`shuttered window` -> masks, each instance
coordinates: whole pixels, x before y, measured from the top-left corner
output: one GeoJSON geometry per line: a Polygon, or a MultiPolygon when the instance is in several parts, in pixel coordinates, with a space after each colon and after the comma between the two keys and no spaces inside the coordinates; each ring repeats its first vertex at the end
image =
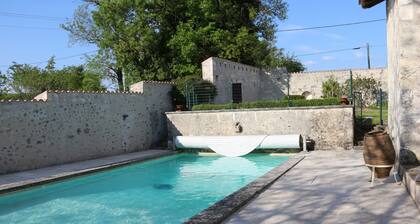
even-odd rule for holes
{"type": "Polygon", "coordinates": [[[233,83],[232,86],[232,99],[233,103],[241,103],[242,101],[242,88],[241,83],[233,83]]]}

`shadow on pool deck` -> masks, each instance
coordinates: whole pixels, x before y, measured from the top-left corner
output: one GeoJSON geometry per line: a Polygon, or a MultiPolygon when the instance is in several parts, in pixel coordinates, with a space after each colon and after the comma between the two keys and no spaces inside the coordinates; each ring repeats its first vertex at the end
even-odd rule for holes
{"type": "Polygon", "coordinates": [[[264,192],[258,196],[229,218],[225,223],[353,223],[420,223],[420,214],[415,204],[406,191],[405,186],[396,184],[392,177],[384,180],[377,180],[374,187],[370,189],[370,172],[364,165],[362,157],[362,151],[317,151],[311,153],[295,167],[278,180],[264,192]]]}

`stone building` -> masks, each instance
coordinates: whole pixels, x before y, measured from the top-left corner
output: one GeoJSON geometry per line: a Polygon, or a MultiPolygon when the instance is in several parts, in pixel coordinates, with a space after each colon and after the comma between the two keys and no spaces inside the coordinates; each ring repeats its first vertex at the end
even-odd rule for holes
{"type": "Polygon", "coordinates": [[[228,103],[232,102],[236,103],[243,102],[249,102],[258,100],[281,99],[283,98],[287,89],[287,72],[284,68],[268,70],[263,70],[259,68],[214,57],[212,57],[202,62],[203,79],[211,82],[217,87],[217,95],[214,101],[216,103],[228,103]]]}

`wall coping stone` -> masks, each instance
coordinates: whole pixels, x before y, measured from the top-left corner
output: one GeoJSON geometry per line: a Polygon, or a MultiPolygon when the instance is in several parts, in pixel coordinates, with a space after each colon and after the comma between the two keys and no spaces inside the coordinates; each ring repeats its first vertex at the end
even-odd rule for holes
{"type": "Polygon", "coordinates": [[[211,113],[232,112],[244,112],[263,111],[267,111],[288,110],[299,110],[320,109],[340,109],[353,108],[353,105],[333,105],[331,106],[318,106],[298,107],[282,107],[264,108],[260,108],[240,109],[235,109],[215,110],[210,110],[190,111],[184,111],[166,112],[165,114],[171,115],[172,114],[180,115],[183,114],[192,114],[207,113],[211,113]]]}
{"type": "Polygon", "coordinates": [[[305,75],[317,73],[335,72],[339,72],[352,71],[362,71],[379,70],[385,70],[388,68],[384,67],[379,67],[375,68],[370,68],[372,69],[364,68],[349,68],[345,69],[327,70],[321,70],[309,71],[295,72],[289,74],[291,75],[301,75],[299,74],[305,75]]]}
{"type": "MultiPolygon", "coordinates": [[[[25,102],[23,103],[32,102],[45,102],[49,101],[48,98],[48,94],[67,94],[71,93],[84,94],[116,94],[137,95],[144,95],[144,93],[143,92],[133,91],[118,91],[120,90],[112,91],[105,90],[101,91],[94,91],[74,90],[47,90],[43,92],[34,97],[34,99],[28,100],[0,100],[0,103],[14,103],[25,102]]],[[[140,83],[163,85],[174,85],[174,82],[166,81],[142,81],[134,84],[142,84],[140,83]]]]}

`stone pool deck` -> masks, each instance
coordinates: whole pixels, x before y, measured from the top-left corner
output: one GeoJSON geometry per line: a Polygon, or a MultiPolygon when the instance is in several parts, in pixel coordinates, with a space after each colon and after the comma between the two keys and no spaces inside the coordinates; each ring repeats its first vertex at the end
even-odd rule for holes
{"type": "Polygon", "coordinates": [[[76,176],[97,171],[116,167],[133,163],[152,159],[174,154],[174,151],[153,149],[139,152],[131,153],[84,161],[54,166],[38,169],[3,175],[0,175],[0,192],[6,192],[20,189],[57,180],[76,176]]]}
{"type": "Polygon", "coordinates": [[[260,223],[361,223],[397,223],[401,224],[420,223],[420,213],[415,204],[407,192],[404,185],[399,185],[394,182],[393,177],[383,180],[375,180],[375,186],[371,189],[369,180],[370,172],[364,165],[362,157],[362,151],[357,150],[353,151],[319,151],[308,153],[304,159],[267,189],[224,222],[229,224],[260,223]]]}

